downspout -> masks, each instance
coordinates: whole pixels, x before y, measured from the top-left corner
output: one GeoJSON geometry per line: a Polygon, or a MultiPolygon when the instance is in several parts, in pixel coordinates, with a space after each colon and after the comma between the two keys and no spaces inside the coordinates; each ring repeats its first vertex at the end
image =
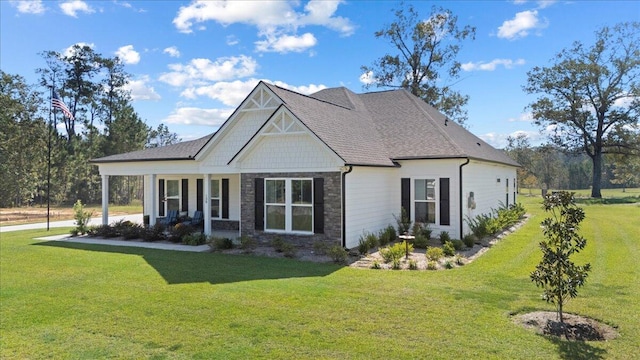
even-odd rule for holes
{"type": "Polygon", "coordinates": [[[463,220],[464,222],[463,216],[464,212],[463,207],[463,174],[462,169],[465,165],[469,164],[470,160],[469,158],[466,158],[466,162],[462,163],[459,167],[459,200],[460,228],[460,238],[464,238],[463,229],[463,220]]]}
{"type": "Polygon", "coordinates": [[[348,171],[342,172],[341,190],[342,194],[341,193],[342,209],[342,248],[346,247],[346,175],[352,171],[354,167],[350,166],[348,167],[348,171]]]}

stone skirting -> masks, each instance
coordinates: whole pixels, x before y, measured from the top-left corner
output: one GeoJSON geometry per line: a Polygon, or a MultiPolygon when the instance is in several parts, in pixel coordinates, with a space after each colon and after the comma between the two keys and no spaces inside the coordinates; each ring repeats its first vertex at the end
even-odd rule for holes
{"type": "Polygon", "coordinates": [[[212,220],[212,230],[238,231],[240,229],[240,225],[239,221],[229,220],[212,220]]]}

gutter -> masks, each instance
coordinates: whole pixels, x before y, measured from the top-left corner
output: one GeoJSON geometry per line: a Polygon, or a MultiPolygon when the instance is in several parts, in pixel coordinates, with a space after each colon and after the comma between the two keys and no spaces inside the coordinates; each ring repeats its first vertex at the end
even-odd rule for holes
{"type": "Polygon", "coordinates": [[[342,192],[341,196],[342,200],[342,248],[346,247],[346,185],[346,175],[353,170],[353,166],[348,166],[349,170],[342,173],[342,179],[341,184],[342,188],[342,192]]]}
{"type": "Polygon", "coordinates": [[[463,205],[463,175],[462,168],[466,165],[470,163],[470,158],[466,158],[466,162],[462,163],[459,167],[459,199],[460,233],[460,237],[462,240],[463,236],[463,223],[464,219],[463,218],[464,214],[463,205]]]}

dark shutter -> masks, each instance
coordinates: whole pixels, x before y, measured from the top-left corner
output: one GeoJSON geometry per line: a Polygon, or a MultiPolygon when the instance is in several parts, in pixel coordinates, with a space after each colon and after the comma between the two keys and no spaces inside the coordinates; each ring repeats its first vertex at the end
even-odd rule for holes
{"type": "Polygon", "coordinates": [[[158,188],[158,199],[159,205],[158,209],[159,209],[158,215],[162,217],[165,216],[165,208],[164,204],[165,192],[165,180],[163,179],[159,179],[158,188]]]}
{"type": "MultiPolygon", "coordinates": [[[[401,208],[404,209],[408,218],[411,218],[411,182],[411,178],[401,178],[401,208]]],[[[402,214],[398,214],[399,216],[402,214]]]]}
{"type": "Polygon", "coordinates": [[[229,219],[229,179],[222,179],[222,194],[221,198],[222,204],[222,218],[225,219],[229,219]]]}
{"type": "Polygon", "coordinates": [[[264,230],[264,178],[254,178],[254,194],[255,216],[254,222],[255,224],[255,230],[264,230]]]}
{"type": "Polygon", "coordinates": [[[188,201],[189,198],[188,193],[188,179],[182,179],[181,186],[182,184],[182,190],[181,207],[181,211],[188,211],[189,206],[188,201]]]}
{"type": "Polygon", "coordinates": [[[313,178],[313,203],[314,233],[317,234],[324,234],[324,178],[313,178]]]}
{"type": "Polygon", "coordinates": [[[196,193],[197,199],[197,203],[196,210],[199,211],[203,211],[203,179],[197,179],[196,185],[197,185],[196,193]]]}
{"type": "Polygon", "coordinates": [[[450,225],[450,183],[449,178],[440,178],[439,181],[440,189],[439,193],[440,199],[439,197],[440,209],[440,225],[450,225]]]}

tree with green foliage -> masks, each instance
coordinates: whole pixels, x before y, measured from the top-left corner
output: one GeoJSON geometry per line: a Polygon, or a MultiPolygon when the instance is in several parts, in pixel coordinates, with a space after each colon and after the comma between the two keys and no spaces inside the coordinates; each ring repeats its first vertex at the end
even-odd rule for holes
{"type": "Polygon", "coordinates": [[[375,33],[375,37],[388,40],[397,52],[393,54],[387,54],[376,60],[372,66],[362,66],[361,70],[370,81],[365,87],[375,86],[379,87],[404,88],[439,110],[458,123],[464,124],[468,115],[464,108],[469,98],[452,89],[454,83],[450,82],[459,77],[461,65],[456,59],[461,43],[468,38],[475,39],[475,28],[470,26],[458,27],[458,19],[450,10],[433,7],[429,16],[424,20],[410,3],[407,7],[403,3],[395,11],[395,21],[375,33]],[[447,75],[450,81],[442,81],[447,75]]]}
{"type": "Polygon", "coordinates": [[[557,312],[561,326],[564,326],[563,313],[563,307],[569,299],[577,296],[578,288],[584,285],[591,267],[588,263],[582,266],[578,266],[571,260],[571,256],[581,251],[586,245],[586,239],[578,234],[579,226],[585,217],[584,210],[576,206],[573,193],[563,191],[545,196],[543,204],[544,211],[551,213],[551,217],[547,218],[541,223],[545,239],[538,244],[543,254],[541,261],[530,275],[531,280],[539,287],[543,288],[543,299],[556,305],[557,312]]]}
{"type": "Polygon", "coordinates": [[[591,197],[601,198],[601,184],[603,169],[603,153],[628,153],[631,144],[624,142],[625,135],[638,123],[640,116],[640,22],[618,24],[613,27],[604,27],[596,32],[596,42],[589,47],[580,42],[576,42],[569,48],[558,53],[549,67],[536,67],[529,71],[527,84],[523,89],[530,94],[545,94],[529,106],[536,124],[546,129],[551,126],[554,130],[550,138],[556,144],[566,149],[579,149],[590,157],[593,163],[591,197]]]}

